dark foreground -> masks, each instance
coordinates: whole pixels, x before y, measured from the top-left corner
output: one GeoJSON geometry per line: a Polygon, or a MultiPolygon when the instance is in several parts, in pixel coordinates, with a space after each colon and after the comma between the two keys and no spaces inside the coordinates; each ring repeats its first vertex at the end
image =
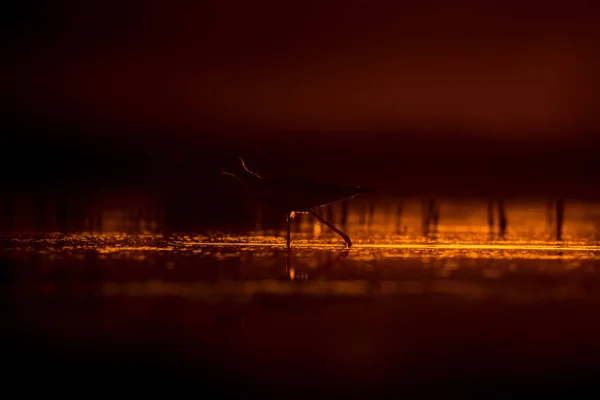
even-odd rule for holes
{"type": "Polygon", "coordinates": [[[289,260],[281,247],[208,245],[190,239],[158,243],[136,240],[137,247],[119,240],[50,242],[5,242],[2,258],[2,339],[5,388],[18,387],[21,392],[42,387],[62,395],[100,392],[144,394],[162,390],[194,396],[219,395],[304,395],[312,397],[390,394],[424,398],[459,394],[485,398],[538,393],[568,395],[599,392],[597,384],[600,367],[600,252],[594,247],[577,250],[447,250],[398,248],[378,249],[363,247],[344,251],[336,246],[307,247],[294,250],[289,260]]]}

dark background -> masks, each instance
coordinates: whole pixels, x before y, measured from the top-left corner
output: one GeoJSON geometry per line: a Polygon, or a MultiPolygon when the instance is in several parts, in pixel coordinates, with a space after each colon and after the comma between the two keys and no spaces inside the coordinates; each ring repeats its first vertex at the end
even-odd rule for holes
{"type": "MultiPolygon", "coordinates": [[[[242,155],[250,168],[266,176],[289,173],[327,181],[376,187],[382,195],[457,197],[560,197],[599,200],[598,129],[600,7],[596,1],[551,2],[514,0],[484,2],[480,0],[419,2],[359,0],[251,1],[59,0],[55,1],[14,1],[0,12],[2,31],[1,92],[4,112],[0,124],[0,230],[24,230],[13,217],[31,220],[28,228],[69,231],[92,228],[102,209],[118,207],[136,212],[145,206],[163,215],[171,230],[243,225],[254,222],[254,208],[245,191],[215,168],[218,156],[225,154],[242,155]]],[[[385,354],[381,381],[393,386],[421,377],[416,386],[445,392],[456,378],[469,390],[479,384],[486,393],[516,387],[578,390],[592,384],[598,371],[596,305],[582,302],[525,306],[481,303],[473,307],[443,299],[400,300],[405,315],[396,306],[350,307],[343,313],[321,314],[308,308],[304,319],[286,313],[293,307],[277,298],[254,306],[261,310],[284,306],[258,320],[248,339],[218,325],[215,308],[171,299],[105,298],[98,289],[104,270],[130,281],[162,269],[160,265],[123,275],[123,261],[84,269],[57,258],[54,265],[29,249],[21,262],[8,251],[2,261],[3,338],[11,374],[6,382],[21,382],[24,376],[65,392],[71,382],[99,389],[121,379],[137,389],[163,384],[176,391],[187,376],[199,394],[208,389],[249,391],[253,372],[266,392],[278,387],[277,377],[287,377],[292,389],[322,390],[320,378],[308,385],[298,374],[316,375],[325,370],[343,371],[345,351],[329,365],[319,362],[319,349],[331,349],[336,339],[351,338],[343,345],[350,350],[363,340],[395,345],[385,354]],[[275,358],[266,358],[268,369],[254,367],[269,348],[279,349],[290,370],[275,358]],[[438,387],[428,378],[432,372],[443,379],[438,387]],[[407,371],[403,381],[386,372],[407,371]],[[414,355],[405,366],[401,354],[414,355]]],[[[189,271],[203,271],[203,264],[191,261],[189,271]]],[[[358,381],[342,373],[339,382],[358,381]]],[[[2,246],[12,247],[11,239],[2,238],[2,246]]],[[[546,276],[533,276],[546,285],[546,276]]],[[[596,284],[585,274],[586,285],[596,284]]]]}
{"type": "Polygon", "coordinates": [[[550,197],[597,199],[600,164],[597,160],[599,119],[598,106],[598,7],[594,2],[518,2],[434,1],[423,3],[355,1],[301,2],[215,0],[202,2],[104,1],[16,2],[2,14],[7,43],[2,76],[7,112],[2,120],[3,197],[19,194],[33,198],[44,192],[88,193],[138,188],[172,198],[188,198],[191,206],[204,205],[208,214],[239,201],[226,198],[235,187],[216,173],[216,159],[223,154],[243,155],[249,167],[266,176],[289,173],[327,181],[374,187],[397,196],[486,197],[550,197]]]}

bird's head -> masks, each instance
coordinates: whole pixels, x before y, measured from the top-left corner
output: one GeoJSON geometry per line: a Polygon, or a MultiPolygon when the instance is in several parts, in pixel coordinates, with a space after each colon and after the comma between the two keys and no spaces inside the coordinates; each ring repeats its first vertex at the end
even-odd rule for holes
{"type": "Polygon", "coordinates": [[[224,174],[239,178],[249,173],[253,174],[245,165],[244,160],[240,157],[235,157],[229,156],[220,158],[218,162],[218,166],[221,173],[224,174]]]}

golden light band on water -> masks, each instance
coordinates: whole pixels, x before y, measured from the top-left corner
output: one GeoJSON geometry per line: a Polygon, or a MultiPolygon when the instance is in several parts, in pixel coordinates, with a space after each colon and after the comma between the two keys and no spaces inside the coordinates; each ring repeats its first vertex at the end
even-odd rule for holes
{"type": "MultiPolygon", "coordinates": [[[[353,248],[368,249],[449,249],[472,250],[528,250],[551,251],[587,251],[600,252],[600,246],[590,245],[579,245],[575,246],[565,245],[536,245],[514,244],[354,244],[350,250],[353,248]]],[[[286,247],[285,243],[242,242],[241,242],[188,242],[187,245],[205,246],[242,247],[286,247]]],[[[332,244],[296,243],[291,247],[312,248],[317,249],[321,248],[325,249],[340,248],[344,247],[339,244],[332,244]]]]}
{"type": "Polygon", "coordinates": [[[110,282],[102,284],[102,294],[109,296],[125,296],[144,297],[171,296],[192,298],[213,302],[220,299],[248,301],[257,295],[300,295],[322,297],[381,297],[426,294],[442,294],[472,300],[480,300],[501,296],[506,300],[527,303],[555,299],[598,298],[598,293],[587,291],[580,284],[558,284],[533,290],[515,290],[513,282],[501,283],[493,287],[485,285],[483,281],[436,279],[428,281],[411,279],[396,281],[386,280],[380,281],[352,280],[313,281],[309,284],[299,285],[292,281],[284,282],[274,279],[257,281],[206,283],[190,282],[182,283],[154,280],[143,282],[122,283],[110,282]]]}

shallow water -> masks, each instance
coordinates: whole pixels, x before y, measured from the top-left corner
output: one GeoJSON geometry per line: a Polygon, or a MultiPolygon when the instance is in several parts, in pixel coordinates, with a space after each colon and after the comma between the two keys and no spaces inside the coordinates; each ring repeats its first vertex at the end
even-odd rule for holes
{"type": "Polygon", "coordinates": [[[401,240],[390,238],[372,244],[372,240],[358,240],[350,249],[333,241],[296,239],[288,254],[283,238],[274,236],[250,236],[234,237],[223,234],[211,236],[189,235],[173,236],[110,234],[66,235],[52,235],[9,237],[4,239],[3,257],[15,264],[9,272],[19,278],[15,286],[24,288],[44,282],[74,282],[99,284],[106,295],[124,293],[146,296],[171,295],[215,300],[227,296],[247,300],[257,293],[300,293],[310,295],[382,296],[434,292],[477,297],[504,295],[511,299],[560,298],[567,296],[592,297],[596,294],[580,286],[589,285],[599,277],[600,246],[594,242],[501,241],[483,240],[401,240]],[[519,290],[519,284],[528,281],[526,288],[519,290]],[[537,287],[534,296],[531,284],[537,287]]]}
{"type": "Polygon", "coordinates": [[[58,374],[122,374],[131,367],[155,379],[190,379],[194,382],[252,382],[254,389],[271,391],[277,388],[299,391],[309,388],[341,392],[387,387],[428,394],[436,384],[444,394],[448,385],[494,392],[499,384],[527,385],[538,388],[543,379],[575,379],[579,386],[592,382],[586,377],[600,368],[600,324],[596,321],[600,306],[600,244],[592,240],[558,242],[520,239],[491,240],[484,234],[442,235],[436,240],[405,236],[357,236],[350,250],[337,237],[295,232],[292,250],[287,252],[282,235],[233,236],[213,231],[210,235],[130,235],[122,233],[52,234],[22,234],[2,237],[2,298],[6,301],[5,336],[15,356],[15,364],[36,375],[24,359],[33,360],[40,375],[48,374],[47,366],[58,374]],[[55,365],[56,360],[65,360],[66,368],[55,365]]]}

